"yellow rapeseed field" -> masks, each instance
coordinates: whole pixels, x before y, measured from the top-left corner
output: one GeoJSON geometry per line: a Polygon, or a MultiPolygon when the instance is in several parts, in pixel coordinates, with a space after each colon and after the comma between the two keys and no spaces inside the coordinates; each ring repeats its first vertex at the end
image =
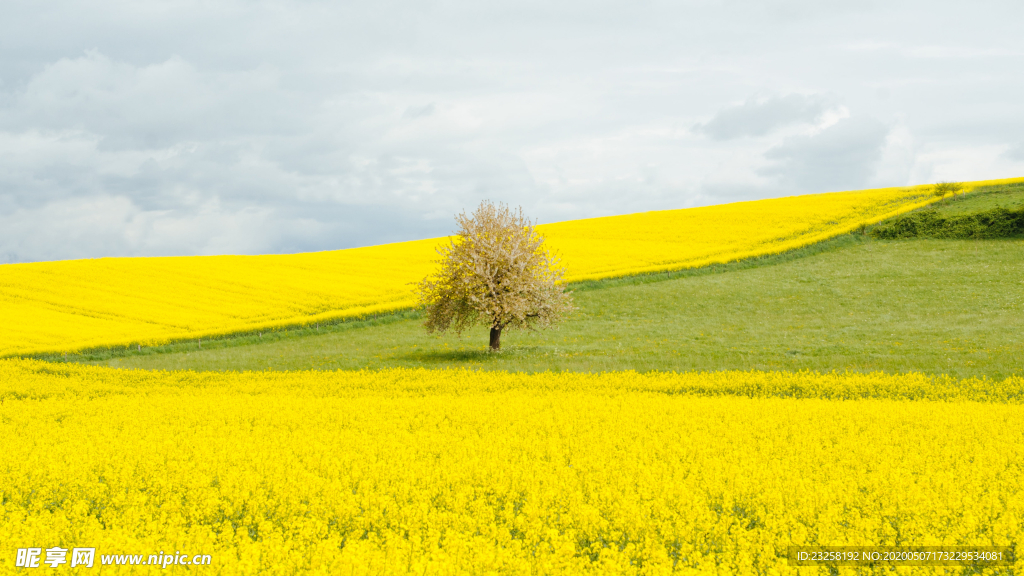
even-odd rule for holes
{"type": "MultiPolygon", "coordinates": [[[[337,251],[287,255],[146,258],[118,258],[0,265],[0,356],[79,350],[104,347],[146,345],[300,324],[308,324],[408,308],[416,304],[411,285],[432,271],[440,238],[337,251]]],[[[538,227],[567,266],[569,281],[687,268],[789,250],[831,237],[935,200],[924,186],[823,194],[564,222],[538,227]]],[[[1005,181],[971,182],[972,187],[1005,181]]]]}
{"type": "MultiPolygon", "coordinates": [[[[913,375],[732,372],[704,374],[517,374],[459,371],[201,373],[128,371],[25,360],[0,360],[0,512],[0,573],[50,572],[52,568],[14,569],[16,548],[95,548],[96,566],[115,557],[209,554],[209,566],[167,568],[189,574],[754,574],[820,573],[787,565],[784,548],[790,544],[859,545],[1015,545],[1024,539],[1024,379],[1016,377],[999,382],[913,375]]],[[[151,568],[123,566],[111,573],[152,573],[151,568]]]]}

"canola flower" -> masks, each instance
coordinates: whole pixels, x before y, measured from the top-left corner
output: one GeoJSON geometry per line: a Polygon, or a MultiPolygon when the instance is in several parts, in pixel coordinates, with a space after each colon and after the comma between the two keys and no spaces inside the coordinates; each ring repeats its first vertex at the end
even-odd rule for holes
{"type": "MultiPolygon", "coordinates": [[[[0,360],[0,543],[0,573],[23,573],[13,567],[15,547],[94,546],[99,554],[177,550],[212,555],[212,564],[188,571],[206,574],[805,574],[821,572],[788,566],[784,548],[791,544],[850,545],[1017,545],[1024,533],[1024,378],[960,380],[920,375],[747,372],[697,373],[517,374],[460,370],[437,371],[205,373],[132,371],[24,360],[0,360]]],[[[151,573],[151,568],[121,566],[119,573],[151,573]]]]}
{"type": "MultiPolygon", "coordinates": [[[[0,356],[76,351],[104,347],[149,345],[235,333],[260,331],[292,325],[308,325],[411,308],[417,304],[412,285],[433,271],[439,238],[336,251],[286,255],[143,258],[116,258],[0,265],[0,356]]],[[[538,229],[567,266],[566,281],[596,279],[695,267],[792,250],[936,201],[927,186],[797,196],[690,209],[650,212],[541,225],[538,229]]],[[[968,188],[1023,179],[971,182],[968,188]]]]}

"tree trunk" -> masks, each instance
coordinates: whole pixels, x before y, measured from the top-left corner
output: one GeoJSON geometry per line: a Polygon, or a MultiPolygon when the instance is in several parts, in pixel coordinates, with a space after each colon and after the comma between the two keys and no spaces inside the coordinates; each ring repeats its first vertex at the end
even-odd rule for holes
{"type": "Polygon", "coordinates": [[[490,331],[490,349],[493,351],[498,351],[500,348],[500,338],[502,329],[498,328],[492,327],[490,331]]]}

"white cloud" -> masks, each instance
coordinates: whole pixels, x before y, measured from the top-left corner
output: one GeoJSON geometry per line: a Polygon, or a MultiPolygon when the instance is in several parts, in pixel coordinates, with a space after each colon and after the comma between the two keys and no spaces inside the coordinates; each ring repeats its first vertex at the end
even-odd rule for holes
{"type": "Polygon", "coordinates": [[[869,185],[880,187],[892,186],[893,183],[924,182],[928,180],[927,174],[920,178],[913,174],[919,151],[917,143],[912,133],[903,123],[899,122],[890,128],[880,151],[880,157],[874,175],[869,185]]]}
{"type": "Polygon", "coordinates": [[[814,120],[814,124],[808,130],[804,132],[807,135],[815,135],[836,124],[842,120],[850,117],[850,112],[848,108],[842,105],[824,110],[814,120]]]}
{"type": "Polygon", "coordinates": [[[951,145],[947,146],[923,146],[916,158],[915,168],[919,170],[923,181],[929,182],[948,181],[963,181],[991,179],[1024,175],[1024,161],[1007,157],[1001,153],[1007,148],[1002,145],[981,146],[977,145],[951,145]]]}

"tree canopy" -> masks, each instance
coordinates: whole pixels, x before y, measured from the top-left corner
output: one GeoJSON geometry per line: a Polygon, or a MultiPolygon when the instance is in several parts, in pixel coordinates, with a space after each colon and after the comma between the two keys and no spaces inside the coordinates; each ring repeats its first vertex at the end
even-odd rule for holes
{"type": "Polygon", "coordinates": [[[953,199],[964,190],[964,185],[959,182],[951,182],[943,181],[933,185],[933,191],[934,195],[942,199],[948,194],[952,194],[953,199]]]}
{"type": "Polygon", "coordinates": [[[439,259],[437,272],[418,283],[418,292],[427,314],[425,326],[429,332],[452,330],[459,334],[474,325],[483,324],[490,326],[490,346],[492,350],[499,350],[501,330],[546,327],[560,320],[574,309],[571,294],[565,291],[563,282],[564,270],[558,259],[543,247],[544,239],[520,208],[513,210],[504,205],[484,201],[471,216],[463,212],[455,217],[460,230],[446,244],[438,248],[439,259]]]}

